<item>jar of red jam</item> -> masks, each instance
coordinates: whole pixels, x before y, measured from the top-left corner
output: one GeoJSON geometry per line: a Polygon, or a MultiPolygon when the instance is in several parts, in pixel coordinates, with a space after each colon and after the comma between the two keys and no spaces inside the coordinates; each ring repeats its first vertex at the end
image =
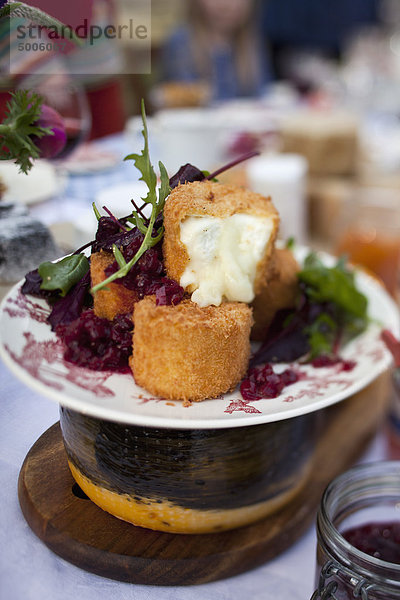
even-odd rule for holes
{"type": "Polygon", "coordinates": [[[317,565],[315,587],[317,588],[312,596],[312,600],[348,600],[356,598],[363,600],[400,600],[400,461],[388,461],[360,465],[349,470],[332,481],[324,492],[317,518],[317,565]]]}

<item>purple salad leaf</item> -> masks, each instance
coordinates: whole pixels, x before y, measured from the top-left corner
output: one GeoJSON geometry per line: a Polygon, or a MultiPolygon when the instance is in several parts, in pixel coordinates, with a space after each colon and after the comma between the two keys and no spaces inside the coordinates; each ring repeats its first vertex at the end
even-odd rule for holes
{"type": "Polygon", "coordinates": [[[196,181],[203,181],[206,177],[204,173],[196,167],[188,163],[180,167],[177,173],[170,178],[169,181],[170,188],[173,189],[179,185],[179,184],[183,184],[196,181]]]}
{"type": "Polygon", "coordinates": [[[260,151],[251,151],[231,161],[212,173],[202,171],[189,163],[182,166],[175,175],[172,176],[169,181],[170,188],[173,189],[180,184],[183,184],[197,181],[214,180],[216,176],[247,160],[248,160],[260,154],[260,151]]]}
{"type": "Polygon", "coordinates": [[[214,180],[220,174],[227,171],[235,166],[256,156],[260,154],[260,151],[251,151],[232,160],[219,168],[215,171],[211,173],[205,173],[207,180],[214,180]]]}
{"type": "Polygon", "coordinates": [[[48,318],[48,321],[53,331],[60,325],[67,325],[79,317],[84,307],[87,307],[92,301],[92,297],[89,292],[91,281],[90,272],[87,272],[84,276],[68,293],[65,297],[62,297],[56,301],[48,318]]]}
{"type": "Polygon", "coordinates": [[[321,354],[333,355],[337,353],[343,331],[342,317],[341,312],[333,302],[317,302],[310,298],[307,292],[307,288],[304,284],[300,283],[301,294],[296,307],[292,309],[284,309],[277,312],[266,332],[264,341],[249,362],[251,367],[267,362],[290,362],[305,357],[309,360],[321,354]]]}
{"type": "Polygon", "coordinates": [[[21,291],[24,295],[30,294],[36,296],[42,296],[42,292],[45,290],[41,290],[40,286],[42,282],[42,279],[37,269],[29,272],[25,275],[25,280],[22,286],[21,291]]]}
{"type": "Polygon", "coordinates": [[[96,233],[95,240],[100,242],[109,237],[118,234],[121,230],[119,226],[115,221],[115,220],[108,216],[103,216],[98,220],[98,224],[96,233]]]}
{"type": "Polygon", "coordinates": [[[21,292],[25,295],[32,295],[36,297],[41,298],[48,300],[56,299],[59,295],[58,290],[51,291],[47,290],[41,289],[42,279],[37,268],[35,270],[28,272],[25,277],[25,280],[21,288],[21,292]]]}
{"type": "MultiPolygon", "coordinates": [[[[96,239],[92,246],[92,252],[97,252],[101,250],[112,252],[114,244],[122,251],[130,246],[131,247],[138,247],[134,254],[139,249],[144,238],[144,235],[136,228],[124,232],[119,229],[113,233],[110,233],[111,227],[108,228],[110,229],[101,231],[96,234],[96,239]]],[[[109,219],[112,224],[112,220],[108,217],[102,217],[102,219],[109,219]]]]}
{"type": "Polygon", "coordinates": [[[252,357],[250,363],[251,368],[263,363],[272,362],[291,362],[303,356],[309,352],[310,348],[308,337],[305,331],[306,322],[303,314],[289,309],[282,309],[277,312],[266,333],[265,340],[260,347],[252,357]]]}

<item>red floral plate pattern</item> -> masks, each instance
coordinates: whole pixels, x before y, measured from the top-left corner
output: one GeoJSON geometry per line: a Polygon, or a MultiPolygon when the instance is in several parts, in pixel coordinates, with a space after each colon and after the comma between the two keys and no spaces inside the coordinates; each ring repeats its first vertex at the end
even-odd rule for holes
{"type": "MultiPolygon", "coordinates": [[[[244,401],[238,389],[217,399],[208,400],[185,407],[178,401],[171,401],[153,397],[142,388],[136,385],[132,375],[93,371],[70,364],[63,359],[63,346],[45,321],[50,310],[44,301],[22,295],[20,282],[13,288],[3,301],[0,308],[0,354],[7,365],[25,384],[63,405],[75,410],[103,419],[148,426],[175,428],[225,428],[277,421],[317,410],[340,401],[365,387],[389,367],[391,363],[391,356],[380,339],[381,328],[388,328],[398,335],[400,329],[398,308],[379,283],[364,273],[357,271],[357,286],[368,297],[371,322],[367,330],[347,345],[342,352],[343,359],[356,361],[355,369],[347,372],[342,370],[340,364],[316,369],[311,366],[292,363],[291,366],[303,374],[298,382],[286,388],[278,398],[254,401],[244,401]]],[[[301,262],[307,252],[307,248],[301,248],[295,253],[301,262]]],[[[323,254],[323,258],[328,264],[333,262],[333,258],[323,254]]],[[[287,363],[276,366],[277,371],[287,368],[287,363]]]]}

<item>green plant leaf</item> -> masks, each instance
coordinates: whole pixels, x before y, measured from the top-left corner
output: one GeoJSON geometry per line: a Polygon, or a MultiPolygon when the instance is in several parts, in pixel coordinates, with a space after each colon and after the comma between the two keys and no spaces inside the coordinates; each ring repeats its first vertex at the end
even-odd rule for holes
{"type": "Polygon", "coordinates": [[[147,230],[147,228],[142,217],[140,216],[135,212],[134,215],[134,223],[141,233],[146,234],[147,230]]]}
{"type": "Polygon", "coordinates": [[[157,201],[156,187],[157,183],[157,177],[150,160],[148,137],[148,132],[144,102],[142,98],[141,107],[143,126],[142,134],[144,139],[144,148],[140,154],[133,153],[125,157],[124,160],[133,160],[136,167],[140,172],[142,176],[138,179],[145,182],[148,188],[147,196],[142,200],[146,203],[150,203],[154,206],[157,201]]]}
{"type": "Polygon", "coordinates": [[[161,182],[160,188],[157,197],[157,178],[153,167],[150,160],[148,138],[148,132],[144,102],[142,98],[141,107],[143,126],[142,134],[144,139],[144,148],[140,154],[134,153],[126,156],[124,160],[133,160],[136,167],[141,173],[140,180],[144,181],[149,189],[146,197],[142,199],[146,204],[152,204],[151,216],[148,220],[139,215],[137,211],[133,211],[132,217],[136,226],[144,236],[143,242],[134,256],[129,262],[124,264],[121,260],[117,261],[120,268],[109,277],[92,288],[90,293],[94,294],[100,289],[106,287],[109,283],[125,276],[144,253],[148,249],[156,245],[162,238],[164,231],[163,225],[157,231],[157,235],[153,236],[154,225],[157,217],[163,210],[166,198],[170,192],[169,178],[165,167],[161,162],[159,163],[161,182]]]}
{"type": "Polygon", "coordinates": [[[10,16],[13,11],[22,6],[22,2],[7,2],[0,10],[0,19],[2,19],[10,16]]]}
{"type": "Polygon", "coordinates": [[[0,126],[0,159],[5,160],[13,159],[23,173],[27,173],[33,165],[32,160],[39,157],[39,150],[32,140],[31,136],[36,135],[39,139],[45,135],[54,135],[50,129],[37,126],[36,122],[41,112],[41,108],[43,101],[40,95],[33,93],[29,90],[19,90],[12,94],[12,98],[7,104],[7,111],[6,116],[0,126]]]}
{"type": "Polygon", "coordinates": [[[299,274],[299,279],[307,285],[307,291],[310,297],[317,302],[333,302],[346,312],[355,317],[363,319],[366,318],[368,300],[362,293],[357,290],[354,279],[354,273],[346,268],[341,260],[335,266],[330,268],[323,265],[315,254],[311,254],[305,260],[304,267],[299,274]]]}
{"type": "Polygon", "coordinates": [[[122,268],[126,266],[126,261],[123,255],[117,246],[114,243],[113,247],[113,251],[114,257],[119,267],[122,268]]]}
{"type": "Polygon", "coordinates": [[[311,326],[307,327],[305,331],[307,333],[310,345],[310,354],[309,359],[312,360],[313,358],[322,354],[332,354],[335,335],[337,331],[337,324],[327,313],[321,313],[311,326]]]}
{"type": "Polygon", "coordinates": [[[41,289],[48,290],[60,290],[60,295],[65,296],[72,287],[81,280],[84,275],[89,271],[89,262],[85,255],[81,254],[74,254],[66,257],[59,261],[54,263],[50,262],[45,262],[40,265],[38,269],[40,275],[42,279],[41,289]]]}
{"type": "Polygon", "coordinates": [[[296,241],[294,237],[292,236],[286,240],[286,242],[285,247],[289,250],[293,251],[296,245],[296,241]]]}
{"type": "Polygon", "coordinates": [[[159,161],[160,176],[161,186],[160,184],[158,203],[156,216],[161,213],[164,207],[166,199],[170,193],[171,189],[169,183],[169,179],[167,171],[163,163],[159,161]]]}
{"type": "Polygon", "coordinates": [[[95,203],[96,202],[92,202],[92,208],[94,213],[97,220],[98,221],[100,220],[101,216],[101,215],[95,203]]]}
{"type": "Polygon", "coordinates": [[[83,46],[84,43],[82,39],[77,36],[74,30],[54,17],[38,8],[22,2],[18,2],[8,1],[0,10],[0,19],[4,18],[17,17],[28,19],[33,24],[45,27],[50,28],[61,37],[65,39],[65,38],[79,46],[83,46]]]}

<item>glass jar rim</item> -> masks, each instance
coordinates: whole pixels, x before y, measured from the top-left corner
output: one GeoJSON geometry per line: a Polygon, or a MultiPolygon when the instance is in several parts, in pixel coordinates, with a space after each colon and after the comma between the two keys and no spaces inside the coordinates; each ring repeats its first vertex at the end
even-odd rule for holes
{"type": "Polygon", "coordinates": [[[337,514],[330,514],[336,506],[335,499],[344,500],[362,489],[362,483],[375,482],[375,486],[371,486],[371,493],[374,489],[378,493],[378,485],[381,484],[380,492],[386,488],[382,485],[386,482],[389,497],[394,497],[394,486],[398,485],[398,501],[400,505],[400,461],[382,461],[371,463],[363,463],[352,468],[343,473],[330,482],[323,494],[317,519],[318,527],[321,532],[329,537],[329,544],[334,550],[336,560],[340,560],[340,556],[345,555],[350,562],[352,569],[356,568],[359,573],[366,577],[371,573],[377,573],[377,577],[387,580],[386,582],[400,591],[400,564],[392,563],[369,555],[350,544],[342,535],[334,523],[337,514]],[[392,478],[392,487],[389,487],[390,478],[392,478]],[[345,491],[346,485],[348,489],[347,496],[345,491]]]}

